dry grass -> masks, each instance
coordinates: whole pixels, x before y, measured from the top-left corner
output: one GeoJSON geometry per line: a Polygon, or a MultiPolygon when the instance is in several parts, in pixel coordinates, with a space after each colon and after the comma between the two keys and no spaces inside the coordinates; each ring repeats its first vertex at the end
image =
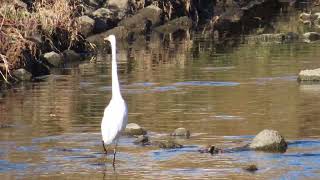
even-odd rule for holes
{"type": "Polygon", "coordinates": [[[7,81],[10,70],[24,65],[25,52],[36,60],[40,50],[35,42],[29,39],[36,33],[39,34],[47,40],[52,47],[52,49],[60,49],[55,47],[54,48],[53,38],[60,43],[64,43],[67,48],[70,48],[77,41],[79,36],[77,26],[77,22],[75,21],[77,4],[74,4],[78,1],[66,0],[38,0],[34,2],[33,12],[29,12],[26,8],[17,7],[14,1],[10,1],[0,0],[0,72],[3,78],[7,81]],[[65,35],[60,35],[62,31],[65,35]]]}
{"type": "Polygon", "coordinates": [[[42,0],[39,2],[35,3],[35,7],[36,11],[35,16],[41,26],[41,28],[44,32],[47,35],[51,36],[58,29],[62,30],[69,33],[69,39],[67,40],[69,43],[69,48],[73,45],[72,43],[76,41],[79,36],[78,37],[77,21],[75,21],[76,12],[77,10],[77,2],[75,1],[69,0],[71,1],[65,0],[57,0],[53,1],[47,0],[42,0]]]}
{"type": "Polygon", "coordinates": [[[12,75],[10,75],[9,66],[9,62],[7,60],[6,56],[5,56],[1,54],[0,55],[0,61],[4,62],[0,64],[0,73],[3,78],[6,81],[4,82],[8,82],[8,77],[12,75]]]}

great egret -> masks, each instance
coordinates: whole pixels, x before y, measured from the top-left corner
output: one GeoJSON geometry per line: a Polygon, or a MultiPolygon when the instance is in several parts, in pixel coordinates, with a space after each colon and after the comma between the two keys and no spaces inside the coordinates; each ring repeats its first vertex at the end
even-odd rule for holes
{"type": "Polygon", "coordinates": [[[114,166],[115,162],[116,150],[118,142],[119,137],[121,133],[125,128],[127,123],[128,115],[127,105],[121,95],[120,88],[117,71],[116,52],[116,40],[114,35],[110,35],[103,39],[109,41],[111,45],[112,55],[112,97],[108,105],[105,109],[103,118],[101,124],[102,141],[103,147],[107,155],[107,150],[105,145],[110,145],[111,143],[115,143],[114,149],[113,164],[114,166]]]}

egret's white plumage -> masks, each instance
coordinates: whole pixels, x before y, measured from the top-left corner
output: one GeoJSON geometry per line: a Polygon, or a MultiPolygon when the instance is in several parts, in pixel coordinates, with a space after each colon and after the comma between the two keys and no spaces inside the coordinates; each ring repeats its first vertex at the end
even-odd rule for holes
{"type": "Polygon", "coordinates": [[[128,112],[126,104],[121,94],[120,88],[117,71],[116,52],[116,40],[114,35],[110,35],[104,39],[110,41],[112,52],[112,97],[108,105],[105,109],[103,118],[101,124],[101,130],[103,142],[103,146],[106,152],[107,151],[104,145],[108,145],[115,142],[114,154],[113,165],[115,159],[116,149],[119,137],[126,126],[128,117],[128,112]]]}

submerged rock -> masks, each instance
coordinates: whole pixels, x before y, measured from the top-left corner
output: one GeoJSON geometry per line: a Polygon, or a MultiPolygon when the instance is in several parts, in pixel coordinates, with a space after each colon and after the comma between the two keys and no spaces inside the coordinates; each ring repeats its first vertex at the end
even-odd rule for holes
{"type": "Polygon", "coordinates": [[[44,54],[43,55],[42,57],[44,62],[49,64],[50,66],[57,67],[61,65],[62,63],[63,65],[63,56],[57,53],[52,51],[53,52],[49,52],[44,54]]]}
{"type": "Polygon", "coordinates": [[[168,140],[158,141],[154,141],[153,144],[158,146],[159,147],[163,149],[172,149],[181,148],[184,146],[171,139],[168,140]]]}
{"type": "Polygon", "coordinates": [[[177,136],[189,138],[190,136],[190,131],[184,128],[178,128],[174,130],[174,132],[169,135],[173,136],[177,136]]]}
{"type": "Polygon", "coordinates": [[[146,130],[145,130],[137,124],[133,123],[128,123],[130,124],[127,124],[124,134],[130,136],[140,135],[144,135],[147,134],[146,130]]]}
{"type": "Polygon", "coordinates": [[[31,80],[32,74],[26,70],[22,68],[18,69],[13,71],[13,75],[18,79],[22,81],[27,81],[31,80]]]}
{"type": "Polygon", "coordinates": [[[284,138],[280,135],[278,131],[266,129],[257,134],[250,144],[249,147],[251,149],[259,151],[274,152],[285,152],[287,149],[287,144],[284,138]]]}
{"type": "Polygon", "coordinates": [[[258,170],[257,166],[253,164],[243,167],[243,169],[249,172],[254,172],[258,170]]]}
{"type": "Polygon", "coordinates": [[[320,81],[320,68],[316,69],[310,70],[304,70],[300,71],[299,75],[298,76],[298,80],[301,81],[320,81]]]}
{"type": "Polygon", "coordinates": [[[92,33],[95,23],[94,19],[93,19],[88,16],[82,16],[78,18],[79,25],[80,27],[79,32],[86,37],[87,36],[91,33],[92,33]]]}
{"type": "Polygon", "coordinates": [[[222,153],[223,151],[222,149],[218,148],[213,145],[209,145],[205,147],[198,150],[200,153],[206,153],[215,154],[222,153]]]}
{"type": "Polygon", "coordinates": [[[138,138],[132,143],[139,145],[144,145],[142,146],[146,145],[149,145],[150,143],[149,137],[145,135],[139,135],[138,138]]]}

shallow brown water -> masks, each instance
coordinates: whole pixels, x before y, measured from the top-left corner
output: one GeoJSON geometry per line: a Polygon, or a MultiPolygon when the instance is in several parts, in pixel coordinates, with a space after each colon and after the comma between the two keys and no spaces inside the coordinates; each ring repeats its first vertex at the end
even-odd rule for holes
{"type": "Polygon", "coordinates": [[[320,163],[320,110],[320,85],[300,84],[296,81],[298,72],[302,69],[319,67],[320,45],[316,43],[310,44],[303,43],[287,44],[272,43],[252,44],[240,44],[229,48],[216,46],[210,40],[199,35],[187,34],[184,38],[168,40],[173,37],[152,37],[150,42],[138,41],[130,44],[119,42],[118,47],[119,70],[123,95],[129,107],[129,122],[137,123],[146,128],[152,137],[165,137],[177,127],[189,128],[193,135],[188,140],[182,139],[177,140],[186,147],[181,149],[165,150],[153,147],[144,147],[133,145],[134,138],[124,137],[120,139],[118,158],[115,171],[111,165],[111,156],[106,159],[101,146],[100,123],[103,111],[111,95],[110,55],[104,51],[92,62],[87,61],[58,69],[44,81],[31,83],[26,82],[4,92],[0,99],[0,122],[12,126],[0,129],[0,179],[51,179],[55,178],[74,179],[109,179],[113,178],[144,179],[308,179],[317,179],[320,175],[319,167],[320,163]],[[275,154],[251,152],[240,152],[215,155],[201,154],[197,152],[198,148],[211,143],[221,147],[234,147],[248,143],[254,135],[266,128],[271,128],[279,131],[289,142],[289,150],[283,154],[275,154]],[[259,169],[256,173],[245,172],[242,167],[249,164],[256,164],[259,169]]]}

